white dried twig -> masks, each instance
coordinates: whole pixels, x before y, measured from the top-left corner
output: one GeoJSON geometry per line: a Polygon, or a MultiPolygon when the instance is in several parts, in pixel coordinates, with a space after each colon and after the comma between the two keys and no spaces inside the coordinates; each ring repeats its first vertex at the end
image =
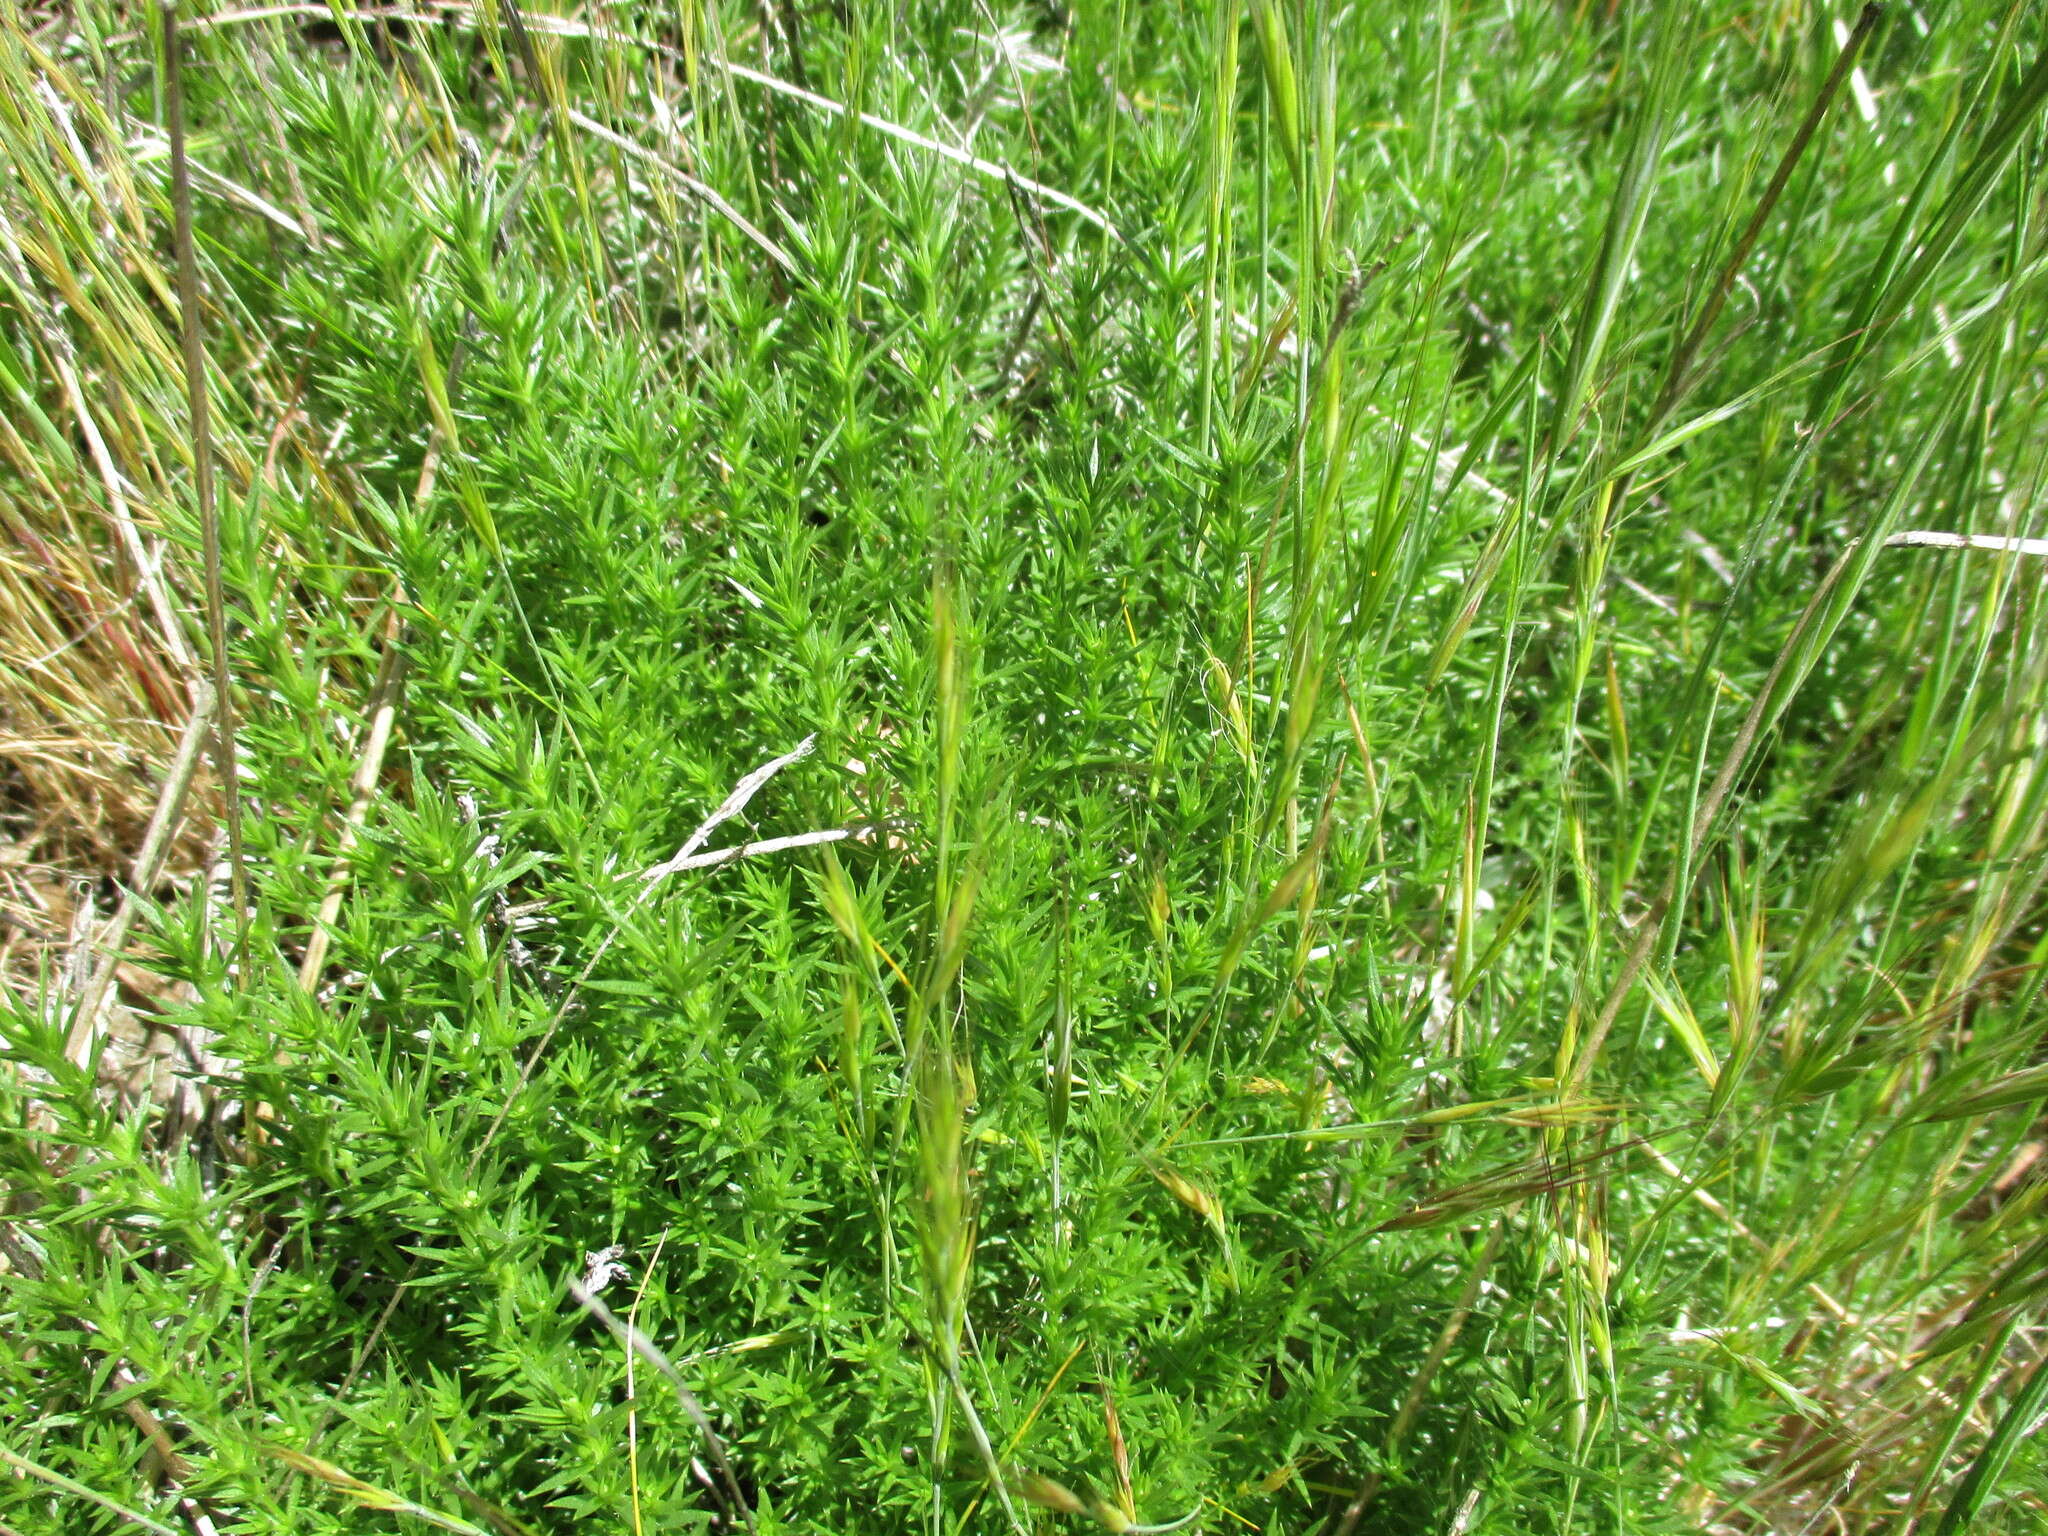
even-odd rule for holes
{"type": "Polygon", "coordinates": [[[793,750],[754,769],[740,780],[726,799],[696,829],[672,858],[647,870],[642,878],[652,882],[674,872],[695,866],[691,862],[716,828],[740,813],[763,786],[784,768],[810,754],[815,745],[816,736],[807,737],[793,750]]]}
{"type": "MultiPolygon", "coordinates": [[[[1106,216],[1063,191],[1017,173],[1001,163],[980,157],[870,113],[860,111],[856,116],[861,125],[954,162],[986,178],[1000,181],[1073,213],[1120,241],[1123,236],[1106,216]]],[[[800,101],[832,116],[849,115],[848,106],[767,74],[727,60],[720,60],[721,67],[735,77],[800,101]]]]}
{"type": "Polygon", "coordinates": [[[1891,534],[1886,540],[1886,547],[1918,547],[1957,550],[1976,550],[2034,556],[2048,556],[2048,538],[2035,538],[1980,534],[1965,534],[1934,530],[1906,530],[1891,534]]]}
{"type": "Polygon", "coordinates": [[[715,867],[744,858],[853,839],[863,839],[873,835],[875,828],[870,823],[826,829],[757,841],[693,855],[687,858],[672,860],[649,871],[647,877],[674,872],[715,867]]]}
{"type": "Polygon", "coordinates": [[[564,114],[571,123],[661,171],[689,193],[715,210],[793,277],[802,275],[794,257],[715,190],[643,146],[621,135],[572,108],[564,114]]]}
{"type": "MultiPolygon", "coordinates": [[[[305,239],[305,231],[295,218],[251,189],[196,161],[187,161],[195,184],[257,215],[296,239],[305,239]]],[[[137,165],[150,164],[169,156],[169,141],[144,131],[137,135],[128,145],[131,156],[137,165]]]]}

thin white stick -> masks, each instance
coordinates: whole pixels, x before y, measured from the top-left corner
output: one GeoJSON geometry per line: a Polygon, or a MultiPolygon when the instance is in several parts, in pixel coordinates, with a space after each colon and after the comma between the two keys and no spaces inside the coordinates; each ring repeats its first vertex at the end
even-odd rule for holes
{"type": "Polygon", "coordinates": [[[1919,547],[1958,550],[1975,550],[2035,556],[2048,556],[2048,538],[2013,537],[1981,534],[1964,534],[1933,530],[1907,530],[1894,533],[1887,538],[1885,547],[1919,547]]]}
{"type": "MultiPolygon", "coordinates": [[[[188,160],[194,182],[262,217],[296,239],[305,239],[305,231],[296,219],[252,190],[200,163],[188,160]]],[[[167,157],[169,149],[167,140],[143,132],[130,142],[129,151],[137,164],[149,163],[167,157]]]]}
{"type": "Polygon", "coordinates": [[[788,753],[764,763],[743,777],[728,796],[696,829],[672,858],[647,870],[642,877],[651,883],[672,873],[697,866],[692,861],[717,827],[741,812],[759,790],[782,769],[809,755],[814,748],[816,736],[807,737],[788,753]]]}
{"type": "Polygon", "coordinates": [[[573,124],[660,170],[686,190],[722,215],[792,276],[800,276],[796,259],[713,189],[644,147],[626,138],[574,109],[565,114],[573,124]]]}
{"type": "MultiPolygon", "coordinates": [[[[1121,234],[1105,215],[1056,188],[1020,175],[999,162],[987,160],[870,113],[860,112],[856,117],[862,125],[952,161],[990,179],[1005,182],[1079,216],[1122,242],[1121,234]]],[[[830,115],[845,116],[850,110],[843,104],[747,66],[720,59],[720,66],[732,75],[807,104],[830,115]]]]}
{"type": "Polygon", "coordinates": [[[646,878],[669,873],[714,867],[744,858],[870,836],[877,828],[864,824],[854,826],[826,829],[753,842],[671,860],[648,871],[646,878]]]}

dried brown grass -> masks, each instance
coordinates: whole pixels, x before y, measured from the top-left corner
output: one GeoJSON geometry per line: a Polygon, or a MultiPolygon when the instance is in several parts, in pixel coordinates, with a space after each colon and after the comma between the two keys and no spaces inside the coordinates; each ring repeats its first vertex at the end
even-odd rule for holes
{"type": "MultiPolygon", "coordinates": [[[[179,339],[169,173],[160,127],[131,118],[117,93],[101,89],[111,57],[88,17],[11,7],[0,18],[0,387],[8,397],[0,415],[0,984],[33,992],[76,987],[128,882],[165,787],[166,773],[203,686],[204,604],[193,533],[193,454],[179,339]]],[[[214,464],[224,498],[246,498],[259,483],[302,477],[315,496],[341,496],[297,403],[298,385],[241,314],[206,298],[214,464]]],[[[203,871],[224,810],[216,778],[199,769],[153,878],[160,889],[189,882],[203,871]]],[[[202,252],[201,293],[227,292],[207,279],[202,252]]]]}

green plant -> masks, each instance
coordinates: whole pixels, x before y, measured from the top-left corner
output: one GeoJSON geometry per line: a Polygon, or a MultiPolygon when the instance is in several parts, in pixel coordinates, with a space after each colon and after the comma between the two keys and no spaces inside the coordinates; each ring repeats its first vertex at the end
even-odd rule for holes
{"type": "MultiPolygon", "coordinates": [[[[217,786],[174,856],[131,859],[144,813],[78,818],[130,919],[17,971],[4,1007],[0,1524],[14,1530],[898,1530],[2020,1531],[2040,1522],[2041,1054],[2047,639],[2040,608],[2043,26],[2022,4],[1559,6],[1518,1],[995,10],[976,3],[540,8],[497,2],[414,8],[187,6],[179,25],[199,359],[178,358],[169,75],[155,18],[101,5],[3,15],[10,612],[78,667],[7,666],[9,721],[119,720],[141,747],[125,802],[151,808],[192,762],[208,539],[185,385],[204,385],[218,462],[218,621],[235,724],[247,905],[206,873],[217,786]],[[95,975],[185,1044],[173,1099],[118,1094],[84,989],[95,975]],[[40,547],[89,598],[60,603],[20,574],[40,547]]],[[[62,812],[95,758],[20,752],[23,815],[62,812]]]]}

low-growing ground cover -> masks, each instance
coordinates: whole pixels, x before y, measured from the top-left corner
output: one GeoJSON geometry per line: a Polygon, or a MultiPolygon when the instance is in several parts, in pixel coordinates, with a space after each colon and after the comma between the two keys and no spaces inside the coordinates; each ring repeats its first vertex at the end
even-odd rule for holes
{"type": "Polygon", "coordinates": [[[489,1530],[1526,1532],[2033,1530],[2044,1520],[2042,1135],[2043,753],[2043,24],[2023,3],[1436,4],[529,6],[187,5],[168,39],[155,10],[90,3],[0,16],[8,646],[3,678],[17,938],[6,1010],[0,1525],[19,1532],[489,1530]],[[176,1042],[148,1076],[111,1080],[146,1027],[176,1042]]]}

